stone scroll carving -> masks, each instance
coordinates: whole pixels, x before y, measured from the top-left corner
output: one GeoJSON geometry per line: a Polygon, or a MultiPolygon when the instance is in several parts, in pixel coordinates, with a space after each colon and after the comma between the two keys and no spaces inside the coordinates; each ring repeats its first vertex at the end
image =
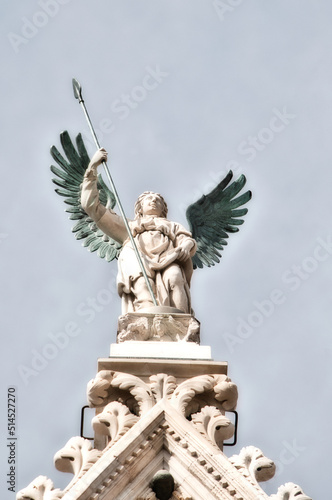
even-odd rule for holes
{"type": "Polygon", "coordinates": [[[209,406],[205,406],[200,412],[191,415],[191,419],[197,430],[213,444],[222,450],[223,442],[224,441],[231,438],[234,434],[235,428],[232,422],[222,414],[220,410],[215,407],[209,406]]]}
{"type": "Polygon", "coordinates": [[[164,374],[152,375],[147,383],[135,375],[107,370],[98,372],[95,379],[91,380],[88,385],[87,396],[90,406],[95,407],[104,406],[112,400],[117,400],[117,389],[130,393],[137,403],[137,412],[140,417],[151,409],[160,399],[165,398],[181,413],[186,417],[201,410],[205,406],[216,406],[221,410],[234,410],[237,402],[237,388],[226,375],[202,375],[190,378],[179,384],[175,377],[164,374]]]}
{"type": "Polygon", "coordinates": [[[300,486],[291,482],[289,482],[279,487],[278,490],[277,494],[271,495],[270,498],[274,500],[312,500],[311,497],[307,496],[302,490],[300,486]]]}
{"type": "Polygon", "coordinates": [[[38,476],[26,487],[18,492],[16,496],[16,500],[59,500],[63,497],[64,493],[59,489],[54,489],[54,485],[51,479],[50,479],[45,476],[38,476]]]}
{"type": "MultiPolygon", "coordinates": [[[[88,384],[87,393],[87,398],[90,406],[93,407],[105,406],[110,400],[112,389],[119,389],[123,391],[128,392],[134,397],[138,406],[138,414],[141,416],[151,409],[155,403],[155,399],[150,386],[141,379],[133,375],[125,373],[106,370],[99,371],[95,379],[91,380],[88,384]]],[[[115,390],[115,392],[115,398],[117,395],[115,390]]]]}
{"type": "Polygon", "coordinates": [[[263,452],[258,448],[254,446],[248,446],[241,449],[239,455],[234,455],[229,458],[230,462],[241,472],[246,476],[251,478],[255,482],[261,482],[266,481],[272,478],[275,473],[276,467],[273,461],[268,458],[264,456],[263,452]]]}
{"type": "Polygon", "coordinates": [[[113,445],[138,421],[138,417],[130,412],[126,406],[116,401],[108,404],[101,413],[95,416],[92,420],[92,427],[96,433],[108,436],[109,440],[109,445],[113,445]]]}
{"type": "Polygon", "coordinates": [[[54,464],[57,470],[74,474],[74,476],[72,480],[65,489],[65,492],[84,475],[99,458],[101,455],[101,451],[93,448],[89,440],[78,436],[77,436],[70,439],[63,448],[56,453],[54,457],[54,464]]]}

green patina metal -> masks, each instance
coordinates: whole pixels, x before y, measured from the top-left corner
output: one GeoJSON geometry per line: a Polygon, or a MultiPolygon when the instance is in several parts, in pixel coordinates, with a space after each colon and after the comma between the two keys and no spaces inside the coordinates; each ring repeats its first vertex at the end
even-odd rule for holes
{"type": "MultiPolygon", "coordinates": [[[[76,139],[77,151],[74,146],[67,131],[64,131],[60,136],[61,143],[66,157],[62,156],[56,147],[52,145],[51,154],[53,158],[57,163],[59,167],[52,165],[51,170],[57,177],[51,180],[59,187],[55,191],[60,195],[64,197],[64,201],[69,207],[65,210],[70,214],[69,219],[78,221],[72,229],[77,240],[83,240],[82,243],[90,252],[96,252],[98,256],[109,262],[118,257],[119,253],[122,248],[120,244],[102,232],[82,208],[80,198],[81,194],[81,190],[80,186],[83,180],[84,174],[90,162],[81,134],[78,135],[76,139]]],[[[115,205],[115,199],[114,195],[105,184],[99,173],[98,178],[99,197],[102,204],[108,208],[112,209],[115,205]]]]}
{"type": "Polygon", "coordinates": [[[236,197],[242,189],[246,183],[246,177],[242,175],[232,183],[233,174],[231,170],[227,175],[208,195],[204,195],[196,202],[188,207],[186,214],[192,236],[197,241],[197,249],[196,254],[192,257],[194,268],[201,268],[205,265],[209,267],[214,265],[220,261],[221,254],[220,253],[227,244],[228,233],[233,233],[239,230],[237,226],[243,224],[244,220],[240,218],[244,216],[248,210],[245,208],[238,208],[250,201],[252,194],[250,190],[241,195],[236,197]]]}

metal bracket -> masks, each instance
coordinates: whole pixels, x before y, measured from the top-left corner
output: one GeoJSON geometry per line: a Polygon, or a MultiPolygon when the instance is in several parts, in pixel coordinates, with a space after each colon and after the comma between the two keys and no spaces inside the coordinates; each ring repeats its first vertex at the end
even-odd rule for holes
{"type": "Polygon", "coordinates": [[[91,408],[90,406],[86,405],[87,406],[83,406],[81,410],[81,416],[80,433],[80,437],[90,440],[94,440],[94,437],[87,437],[83,435],[84,431],[84,417],[85,409],[90,408],[91,408]]]}
{"type": "Polygon", "coordinates": [[[237,440],[238,422],[238,413],[235,411],[229,411],[225,413],[233,413],[235,416],[235,423],[234,421],[235,429],[233,442],[229,443],[225,442],[224,441],[223,446],[234,446],[237,444],[237,440]]]}

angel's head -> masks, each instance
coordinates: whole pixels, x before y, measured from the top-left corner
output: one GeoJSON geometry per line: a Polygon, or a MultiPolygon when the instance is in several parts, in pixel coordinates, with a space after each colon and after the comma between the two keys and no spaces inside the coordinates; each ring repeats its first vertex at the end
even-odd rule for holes
{"type": "Polygon", "coordinates": [[[167,205],[164,199],[160,194],[149,191],[147,191],[140,195],[136,202],[135,207],[135,218],[141,217],[147,215],[153,215],[159,217],[166,217],[168,212],[167,205]]]}

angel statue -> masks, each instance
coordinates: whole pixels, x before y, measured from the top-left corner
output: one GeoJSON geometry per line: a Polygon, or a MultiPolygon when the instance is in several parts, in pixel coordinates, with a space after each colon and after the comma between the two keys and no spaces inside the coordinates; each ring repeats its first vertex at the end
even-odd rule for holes
{"type": "Polygon", "coordinates": [[[149,283],[145,280],[135,255],[132,241],[128,236],[124,220],[114,212],[115,198],[97,172],[98,165],[107,160],[107,151],[101,147],[90,160],[81,136],[77,135],[75,148],[67,132],[63,132],[60,137],[62,146],[67,159],[53,146],[50,152],[60,167],[50,166],[56,177],[53,181],[58,187],[55,192],[65,197],[65,203],[69,205],[66,211],[70,213],[70,219],[78,221],[72,230],[78,240],[83,240],[83,245],[100,257],[109,261],[118,259],[117,289],[122,301],[122,314],[146,310],[154,305],[149,290],[149,284],[156,298],[158,306],[167,306],[186,314],[191,314],[190,285],[193,270],[204,265],[209,267],[220,261],[221,252],[227,243],[228,233],[238,232],[238,226],[244,222],[242,218],[247,212],[247,208],[241,208],[251,199],[251,192],[247,191],[236,198],[246,183],[244,174],[231,183],[233,175],[231,171],[208,195],[204,195],[196,202],[190,205],[186,212],[189,230],[180,224],[167,220],[167,205],[162,195],[148,191],[140,195],[135,205],[135,219],[127,221],[131,234],[141,257],[149,283]]]}

